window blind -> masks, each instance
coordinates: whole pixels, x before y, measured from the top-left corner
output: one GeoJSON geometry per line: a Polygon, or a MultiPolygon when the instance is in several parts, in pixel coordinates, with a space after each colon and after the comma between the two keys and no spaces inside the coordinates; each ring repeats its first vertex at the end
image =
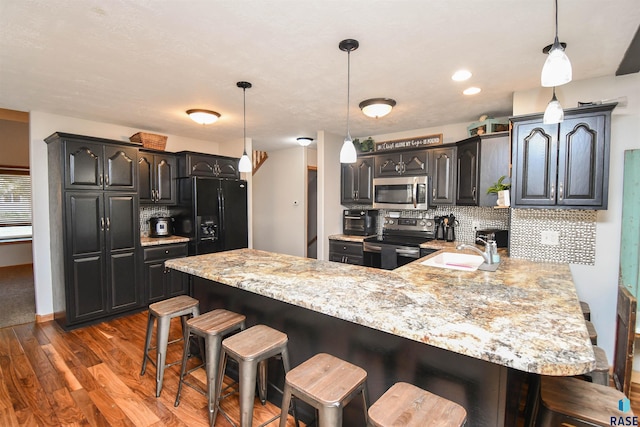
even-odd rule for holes
{"type": "Polygon", "coordinates": [[[31,205],[31,179],[28,169],[20,168],[12,168],[0,167],[0,227],[7,226],[14,226],[31,225],[32,218],[31,205]]]}

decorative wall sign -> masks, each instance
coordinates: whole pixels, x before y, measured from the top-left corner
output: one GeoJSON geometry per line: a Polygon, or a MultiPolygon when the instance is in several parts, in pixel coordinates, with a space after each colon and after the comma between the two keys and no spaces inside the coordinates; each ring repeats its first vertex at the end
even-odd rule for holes
{"type": "Polygon", "coordinates": [[[413,149],[435,145],[441,145],[443,142],[443,134],[438,134],[436,135],[430,135],[396,140],[377,142],[375,144],[375,152],[382,151],[409,149],[413,149]]]}

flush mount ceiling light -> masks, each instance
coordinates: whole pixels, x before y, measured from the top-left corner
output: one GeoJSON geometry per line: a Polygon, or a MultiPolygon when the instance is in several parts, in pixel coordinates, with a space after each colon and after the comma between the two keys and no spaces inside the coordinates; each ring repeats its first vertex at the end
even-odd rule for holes
{"type": "Polygon", "coordinates": [[[298,136],[297,141],[301,146],[305,147],[309,145],[313,140],[313,138],[309,137],[299,137],[298,136]]]}
{"type": "Polygon", "coordinates": [[[565,52],[566,43],[559,43],[558,34],[558,1],[555,0],[555,38],[552,45],[543,48],[543,53],[548,53],[548,56],[544,64],[541,75],[541,85],[544,87],[556,87],[567,83],[572,80],[572,68],[571,63],[565,52]]]}
{"type": "Polygon", "coordinates": [[[243,89],[243,115],[244,119],[243,132],[243,152],[242,156],[239,161],[238,170],[245,173],[252,172],[252,164],[251,160],[248,156],[246,150],[246,89],[251,88],[252,84],[245,81],[237,82],[237,86],[243,89]]]}
{"type": "Polygon", "coordinates": [[[396,101],[392,99],[386,98],[375,98],[362,101],[359,105],[359,107],[365,115],[369,117],[376,118],[382,117],[386,115],[391,112],[392,108],[396,105],[396,101]]]}
{"type": "Polygon", "coordinates": [[[216,112],[211,110],[199,109],[190,109],[185,112],[187,113],[192,120],[199,124],[206,125],[215,123],[219,118],[220,114],[216,112]]]}
{"type": "Polygon", "coordinates": [[[481,89],[477,87],[470,87],[466,89],[463,92],[464,95],[473,95],[477,94],[481,92],[481,89]]]}
{"type": "Polygon", "coordinates": [[[352,39],[345,39],[339,43],[339,49],[348,53],[348,69],[347,92],[347,133],[342,147],[340,153],[340,163],[355,163],[357,159],[357,154],[350,134],[349,123],[350,86],[350,55],[351,51],[356,50],[359,46],[359,41],[352,39]]]}
{"type": "Polygon", "coordinates": [[[451,78],[452,80],[457,81],[465,81],[469,79],[472,75],[471,71],[466,70],[462,69],[464,70],[459,70],[454,73],[451,78]]]}
{"type": "Polygon", "coordinates": [[[553,89],[553,95],[551,100],[545,110],[543,118],[543,124],[553,124],[562,122],[564,118],[564,113],[562,107],[557,98],[555,92],[555,86],[553,89]]]}

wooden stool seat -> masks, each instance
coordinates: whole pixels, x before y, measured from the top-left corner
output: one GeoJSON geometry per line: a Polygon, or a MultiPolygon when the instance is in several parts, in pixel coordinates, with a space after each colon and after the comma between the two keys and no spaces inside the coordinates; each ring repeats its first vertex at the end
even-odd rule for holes
{"type": "Polygon", "coordinates": [[[213,426],[214,422],[213,416],[215,403],[217,378],[221,349],[222,338],[230,333],[245,329],[246,316],[223,309],[217,309],[188,320],[184,340],[183,356],[178,389],[174,406],[179,406],[182,385],[186,384],[207,397],[208,404],[210,425],[213,426]],[[189,342],[192,335],[198,336],[205,339],[205,346],[204,353],[201,347],[201,355],[202,363],[187,371],[186,367],[189,356],[189,342]],[[207,381],[206,392],[196,385],[186,381],[185,376],[198,369],[205,366],[207,381]]]}
{"type": "Polygon", "coordinates": [[[609,374],[610,368],[609,364],[608,359],[604,350],[597,346],[593,346],[593,349],[596,360],[596,366],[590,373],[585,375],[591,378],[592,382],[606,386],[610,386],[609,374]]]}
{"type": "Polygon", "coordinates": [[[395,426],[412,427],[436,426],[443,427],[460,427],[466,423],[466,410],[458,404],[408,383],[400,382],[395,384],[390,388],[371,406],[368,412],[371,424],[376,427],[391,427],[395,426]]]}
{"type": "Polygon", "coordinates": [[[626,397],[623,393],[611,387],[593,383],[570,377],[541,377],[541,405],[536,426],[549,426],[572,425],[585,425],[577,421],[579,420],[599,426],[611,426],[611,417],[622,417],[633,416],[632,412],[623,412],[618,409],[619,401],[626,397]]]}
{"type": "MultiPolygon", "coordinates": [[[[253,413],[256,383],[257,378],[259,396],[263,406],[266,402],[267,396],[267,362],[269,358],[279,355],[281,356],[285,374],[289,372],[290,366],[287,346],[288,338],[286,334],[264,325],[257,325],[222,340],[222,356],[220,361],[215,394],[216,398],[213,415],[214,423],[218,410],[226,417],[226,415],[220,406],[222,395],[222,381],[226,365],[227,359],[232,358],[238,362],[240,423],[241,427],[252,427],[253,413]]],[[[266,425],[282,416],[278,415],[261,425],[266,425]]],[[[286,421],[287,413],[283,414],[286,421]]]]}
{"type": "MultiPolygon", "coordinates": [[[[320,353],[307,360],[290,371],[286,376],[282,407],[282,415],[287,413],[292,396],[296,397],[314,407],[319,413],[318,425],[322,427],[334,426],[338,427],[342,426],[342,410],[358,393],[362,393],[366,420],[367,404],[366,382],[367,374],[365,370],[355,365],[328,354],[320,353]]],[[[281,417],[280,427],[285,427],[287,418],[281,417]]]]}
{"type": "Polygon", "coordinates": [[[594,325],[591,321],[585,320],[585,324],[586,324],[589,337],[593,345],[596,346],[597,344],[597,333],[596,329],[594,325]]]}
{"type": "Polygon", "coordinates": [[[149,305],[147,326],[144,353],[141,372],[140,376],[145,374],[147,361],[150,361],[156,368],[156,397],[160,396],[162,388],[165,368],[180,363],[180,361],[175,361],[170,363],[166,363],[167,346],[180,341],[184,339],[184,334],[187,329],[186,322],[188,318],[199,316],[199,301],[186,295],[181,295],[149,305]],[[181,338],[169,342],[169,332],[171,319],[180,317],[183,334],[181,338]],[[157,319],[156,347],[151,346],[152,333],[155,320],[157,319]],[[152,349],[156,349],[156,360],[154,361],[149,354],[152,349]]]}

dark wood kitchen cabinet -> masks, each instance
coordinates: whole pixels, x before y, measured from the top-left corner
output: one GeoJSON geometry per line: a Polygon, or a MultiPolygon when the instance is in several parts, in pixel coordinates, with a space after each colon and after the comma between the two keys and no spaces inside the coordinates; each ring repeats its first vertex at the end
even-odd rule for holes
{"type": "Polygon", "coordinates": [[[65,159],[65,188],[69,190],[110,190],[133,191],[137,190],[137,177],[136,164],[138,151],[137,147],[101,143],[97,138],[85,138],[77,139],[69,137],[64,145],[65,159]]]}
{"type": "Polygon", "coordinates": [[[426,175],[428,171],[429,161],[429,151],[425,149],[423,150],[392,152],[375,155],[375,171],[374,176],[378,177],[415,176],[426,175]]]}
{"type": "Polygon", "coordinates": [[[371,156],[358,157],[356,163],[348,164],[342,164],[341,169],[341,202],[343,205],[354,204],[372,205],[373,201],[373,186],[374,158],[371,156]]]}
{"type": "Polygon", "coordinates": [[[140,151],[138,158],[139,199],[141,204],[153,204],[176,205],[176,198],[177,158],[173,155],[164,153],[140,151]]]}
{"type": "Polygon", "coordinates": [[[239,159],[230,157],[203,154],[199,153],[185,152],[177,152],[180,177],[195,176],[207,176],[211,177],[239,179],[240,175],[238,168],[239,159]]]}
{"type": "Polygon", "coordinates": [[[565,208],[586,209],[607,209],[608,189],[611,113],[616,103],[565,110],[564,122],[548,125],[542,122],[542,114],[512,117],[512,163],[513,167],[512,206],[519,207],[565,208]]]}
{"type": "Polygon", "coordinates": [[[474,136],[456,143],[457,151],[456,205],[479,206],[495,206],[497,198],[495,194],[487,194],[486,190],[502,176],[509,177],[510,155],[510,145],[508,131],[478,136],[474,136]]]}
{"type": "Polygon", "coordinates": [[[188,293],[188,275],[175,271],[169,269],[164,266],[164,262],[169,259],[186,257],[188,252],[188,247],[187,243],[179,243],[143,248],[144,268],[144,282],[146,302],[151,303],[176,296],[188,293]]]}
{"type": "Polygon", "coordinates": [[[75,327],[141,308],[143,301],[140,260],[139,201],[137,191],[137,147],[115,141],[68,134],[56,133],[47,138],[49,163],[49,207],[54,317],[66,328],[75,327]]]}
{"type": "Polygon", "coordinates": [[[330,239],[329,256],[330,261],[338,262],[356,265],[363,265],[363,244],[360,242],[346,242],[346,241],[330,239]]]}
{"type": "Polygon", "coordinates": [[[429,154],[430,163],[429,168],[431,179],[431,197],[430,204],[434,206],[443,205],[451,205],[455,203],[455,189],[456,167],[456,146],[430,149],[429,154]]]}

